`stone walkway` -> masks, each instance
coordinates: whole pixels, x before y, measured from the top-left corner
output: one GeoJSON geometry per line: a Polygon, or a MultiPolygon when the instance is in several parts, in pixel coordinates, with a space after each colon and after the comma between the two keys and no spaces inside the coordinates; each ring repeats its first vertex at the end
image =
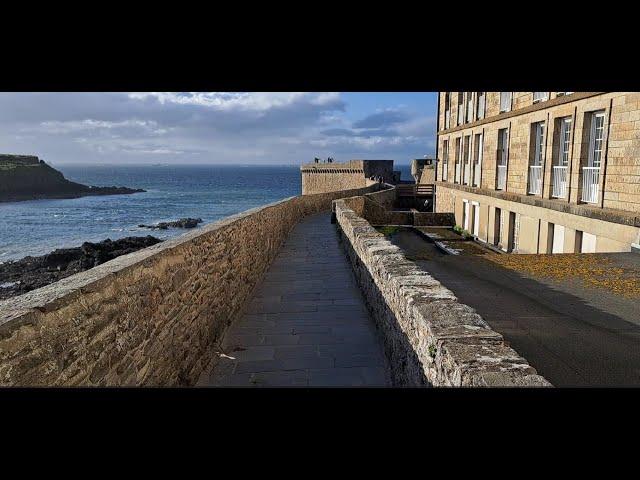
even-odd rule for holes
{"type": "Polygon", "coordinates": [[[390,386],[386,362],[374,324],[370,318],[335,228],[330,222],[330,214],[319,214],[307,218],[295,227],[257,289],[243,316],[230,326],[223,340],[220,356],[214,370],[202,376],[199,386],[260,386],[275,387],[288,386],[315,387],[390,386]]]}

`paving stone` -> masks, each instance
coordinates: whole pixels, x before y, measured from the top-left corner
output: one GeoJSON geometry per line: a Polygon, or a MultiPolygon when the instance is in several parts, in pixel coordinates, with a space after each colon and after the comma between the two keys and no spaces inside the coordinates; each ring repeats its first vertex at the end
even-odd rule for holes
{"type": "Polygon", "coordinates": [[[309,217],[298,224],[288,238],[248,304],[243,316],[230,326],[223,342],[224,352],[234,359],[221,359],[208,377],[204,375],[201,384],[224,386],[270,387],[341,386],[345,387],[391,385],[386,375],[387,364],[373,323],[368,313],[350,265],[340,244],[335,226],[329,223],[329,213],[309,217]]]}
{"type": "Polygon", "coordinates": [[[285,371],[261,372],[251,374],[250,380],[249,381],[252,386],[275,387],[285,387],[289,386],[294,387],[303,387],[308,385],[308,372],[305,370],[289,370],[285,371]]]}
{"type": "Polygon", "coordinates": [[[366,381],[361,367],[353,367],[351,368],[310,369],[309,372],[308,385],[322,387],[357,387],[366,386],[366,381]]]}
{"type": "Polygon", "coordinates": [[[239,373],[273,371],[296,370],[318,369],[334,367],[334,359],[330,357],[308,357],[281,359],[275,360],[253,361],[238,363],[234,373],[239,373]]]}

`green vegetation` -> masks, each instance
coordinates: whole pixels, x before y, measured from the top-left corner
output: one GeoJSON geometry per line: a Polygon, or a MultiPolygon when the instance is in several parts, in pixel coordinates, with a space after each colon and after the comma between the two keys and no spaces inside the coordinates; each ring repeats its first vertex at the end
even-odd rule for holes
{"type": "Polygon", "coordinates": [[[381,227],[377,227],[376,229],[381,233],[386,236],[390,236],[398,232],[399,231],[399,227],[395,226],[385,226],[381,227]]]}
{"type": "Polygon", "coordinates": [[[473,238],[473,235],[468,231],[464,229],[460,226],[456,224],[453,228],[453,230],[464,238],[469,239],[473,238]]]}
{"type": "Polygon", "coordinates": [[[437,348],[435,344],[431,344],[428,348],[428,352],[429,356],[433,359],[435,359],[437,351],[437,348]]]}

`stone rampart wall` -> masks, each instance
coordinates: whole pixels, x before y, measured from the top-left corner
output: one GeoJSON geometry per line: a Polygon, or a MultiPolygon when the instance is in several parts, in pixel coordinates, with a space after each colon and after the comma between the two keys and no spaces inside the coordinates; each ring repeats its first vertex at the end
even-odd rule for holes
{"type": "Polygon", "coordinates": [[[381,333],[391,368],[393,383],[398,386],[534,386],[551,386],[518,353],[506,345],[501,335],[493,330],[472,308],[459,302],[452,292],[404,256],[400,249],[389,242],[364,219],[360,217],[346,205],[353,199],[334,201],[336,217],[348,254],[371,313],[381,333]]]}
{"type": "Polygon", "coordinates": [[[333,199],[366,193],[379,188],[378,184],[363,189],[295,197],[247,211],[137,252],[117,258],[99,266],[24,295],[0,302],[0,386],[108,386],[137,385],[166,386],[193,385],[210,359],[217,341],[248,299],[253,289],[277,253],[281,244],[295,224],[307,215],[329,210],[333,199]]]}

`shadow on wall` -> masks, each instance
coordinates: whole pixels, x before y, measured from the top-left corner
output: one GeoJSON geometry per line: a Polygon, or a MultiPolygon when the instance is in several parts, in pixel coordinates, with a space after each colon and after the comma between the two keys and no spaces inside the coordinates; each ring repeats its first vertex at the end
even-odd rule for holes
{"type": "Polygon", "coordinates": [[[382,191],[344,199],[345,203],[351,209],[359,216],[365,219],[373,225],[401,225],[405,226],[409,225],[422,226],[449,226],[453,227],[455,224],[455,217],[453,213],[422,212],[405,210],[394,210],[396,190],[393,186],[388,185],[389,189],[382,191]]]}
{"type": "MultiPolygon", "coordinates": [[[[388,361],[393,387],[420,387],[431,386],[424,373],[425,368],[400,326],[401,323],[385,300],[382,310],[379,308],[374,311],[370,302],[365,302],[373,319],[375,320],[380,334],[384,340],[382,341],[388,361]]],[[[376,291],[377,287],[373,278],[367,267],[361,260],[342,230],[338,224],[341,243],[344,247],[358,281],[359,286],[365,298],[379,297],[376,293],[367,295],[367,291],[376,291]]]]}

